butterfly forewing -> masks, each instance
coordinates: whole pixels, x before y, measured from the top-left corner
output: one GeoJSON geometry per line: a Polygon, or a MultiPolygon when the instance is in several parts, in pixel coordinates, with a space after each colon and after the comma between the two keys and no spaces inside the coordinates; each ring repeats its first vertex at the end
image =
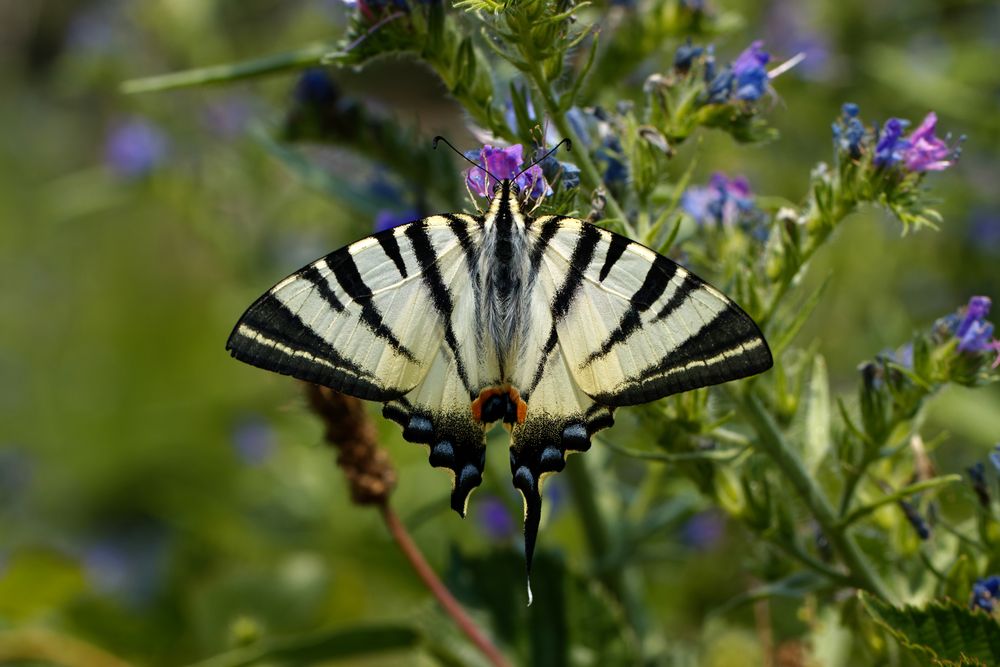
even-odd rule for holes
{"type": "Polygon", "coordinates": [[[559,350],[579,387],[600,405],[623,406],[651,401],[668,395],[759,373],[772,365],[770,352],[758,327],[748,315],[717,290],[673,262],[642,245],[579,220],[565,219],[547,242],[537,286],[549,303],[558,305],[560,294],[556,285],[574,275],[575,290],[563,316],[554,319],[559,350]],[[581,245],[596,235],[598,239],[586,262],[576,262],[581,245]]]}

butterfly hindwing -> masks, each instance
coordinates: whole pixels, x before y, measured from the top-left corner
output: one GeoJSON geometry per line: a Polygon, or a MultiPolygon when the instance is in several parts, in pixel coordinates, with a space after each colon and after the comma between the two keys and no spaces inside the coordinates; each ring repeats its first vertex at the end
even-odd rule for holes
{"type": "Polygon", "coordinates": [[[482,234],[482,222],[467,215],[435,216],[369,236],[317,260],[278,283],[247,310],[235,327],[226,346],[233,356],[250,364],[319,384],[362,398],[385,402],[384,415],[402,424],[406,439],[431,446],[430,463],[448,469],[455,475],[454,507],[463,513],[468,494],[481,480],[484,453],[484,426],[470,418],[470,392],[479,384],[476,344],[458,336],[474,329],[478,245],[482,234]]]}

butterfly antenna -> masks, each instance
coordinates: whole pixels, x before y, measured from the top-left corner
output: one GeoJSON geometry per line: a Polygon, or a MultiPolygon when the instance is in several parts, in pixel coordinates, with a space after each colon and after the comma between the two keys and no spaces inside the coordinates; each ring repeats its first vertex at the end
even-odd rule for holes
{"type": "Polygon", "coordinates": [[[566,144],[567,151],[572,151],[572,141],[568,138],[564,138],[544,155],[533,162],[515,176],[514,178],[516,178],[544,160],[554,153],[564,144],[566,144]]]}
{"type": "Polygon", "coordinates": [[[457,154],[476,168],[480,169],[488,175],[498,181],[501,180],[489,172],[484,166],[473,160],[453,146],[447,139],[439,135],[434,137],[432,144],[432,148],[436,150],[438,143],[443,142],[452,150],[457,154]]]}

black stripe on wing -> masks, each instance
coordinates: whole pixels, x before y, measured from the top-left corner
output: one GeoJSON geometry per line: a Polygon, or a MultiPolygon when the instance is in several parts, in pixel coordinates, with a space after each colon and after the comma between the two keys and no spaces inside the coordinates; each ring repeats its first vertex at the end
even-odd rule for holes
{"type": "Polygon", "coordinates": [[[614,233],[606,254],[605,259],[599,274],[599,281],[603,282],[607,277],[614,266],[621,257],[631,242],[628,238],[614,233]]]}
{"type": "Polygon", "coordinates": [[[276,297],[273,292],[268,292],[250,307],[237,324],[229,338],[226,347],[233,357],[255,366],[332,388],[347,394],[368,400],[386,401],[402,395],[406,390],[384,387],[374,376],[343,356],[276,297]]]}
{"type": "Polygon", "coordinates": [[[409,361],[416,363],[416,359],[411,351],[399,341],[395,334],[385,323],[382,313],[373,300],[373,293],[361,276],[349,246],[328,255],[326,261],[341,287],[354,302],[361,308],[360,319],[375,336],[387,342],[394,351],[409,361]]]}
{"type": "Polygon", "coordinates": [[[465,389],[473,396],[478,394],[473,392],[461,355],[461,349],[455,335],[451,321],[454,306],[450,292],[444,283],[437,265],[437,254],[423,224],[418,222],[407,227],[405,233],[410,240],[416,258],[422,272],[421,278],[430,295],[435,308],[441,316],[445,329],[445,341],[454,358],[457,371],[465,389]]]}
{"type": "Polygon", "coordinates": [[[600,230],[592,225],[583,223],[569,261],[569,268],[565,279],[553,298],[550,308],[552,319],[551,329],[528,389],[521,391],[525,402],[541,380],[549,357],[558,342],[556,326],[566,315],[580,290],[587,270],[593,260],[596,248],[601,238],[600,230]]]}
{"type": "Polygon", "coordinates": [[[681,392],[751,376],[769,369],[773,364],[771,353],[763,336],[755,322],[735,304],[731,303],[695,334],[634,377],[626,379],[622,386],[613,391],[591,397],[598,403],[611,406],[633,405],[650,401],[681,392]]]}
{"type": "MultiPolygon", "coordinates": [[[[594,351],[582,362],[581,367],[585,367],[594,361],[607,355],[616,345],[626,342],[630,336],[642,327],[641,314],[646,311],[661,297],[676,273],[678,268],[675,263],[657,254],[647,273],[641,286],[630,298],[630,303],[615,329],[611,331],[598,350],[594,351]]],[[[673,296],[674,298],[681,292],[684,284],[678,287],[673,296]]],[[[625,238],[617,235],[613,237],[612,248],[615,241],[625,238]]],[[[624,247],[620,252],[624,252],[624,247]]]]}

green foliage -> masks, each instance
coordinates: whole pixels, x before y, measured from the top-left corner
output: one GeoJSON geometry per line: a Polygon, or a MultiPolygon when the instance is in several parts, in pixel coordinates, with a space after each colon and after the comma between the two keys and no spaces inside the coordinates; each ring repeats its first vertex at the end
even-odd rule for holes
{"type": "Polygon", "coordinates": [[[921,609],[913,606],[896,607],[868,595],[861,594],[866,611],[894,637],[924,660],[936,665],[975,665],[986,666],[1000,663],[1000,628],[995,618],[980,611],[973,611],[952,601],[934,602],[921,609]]]}

